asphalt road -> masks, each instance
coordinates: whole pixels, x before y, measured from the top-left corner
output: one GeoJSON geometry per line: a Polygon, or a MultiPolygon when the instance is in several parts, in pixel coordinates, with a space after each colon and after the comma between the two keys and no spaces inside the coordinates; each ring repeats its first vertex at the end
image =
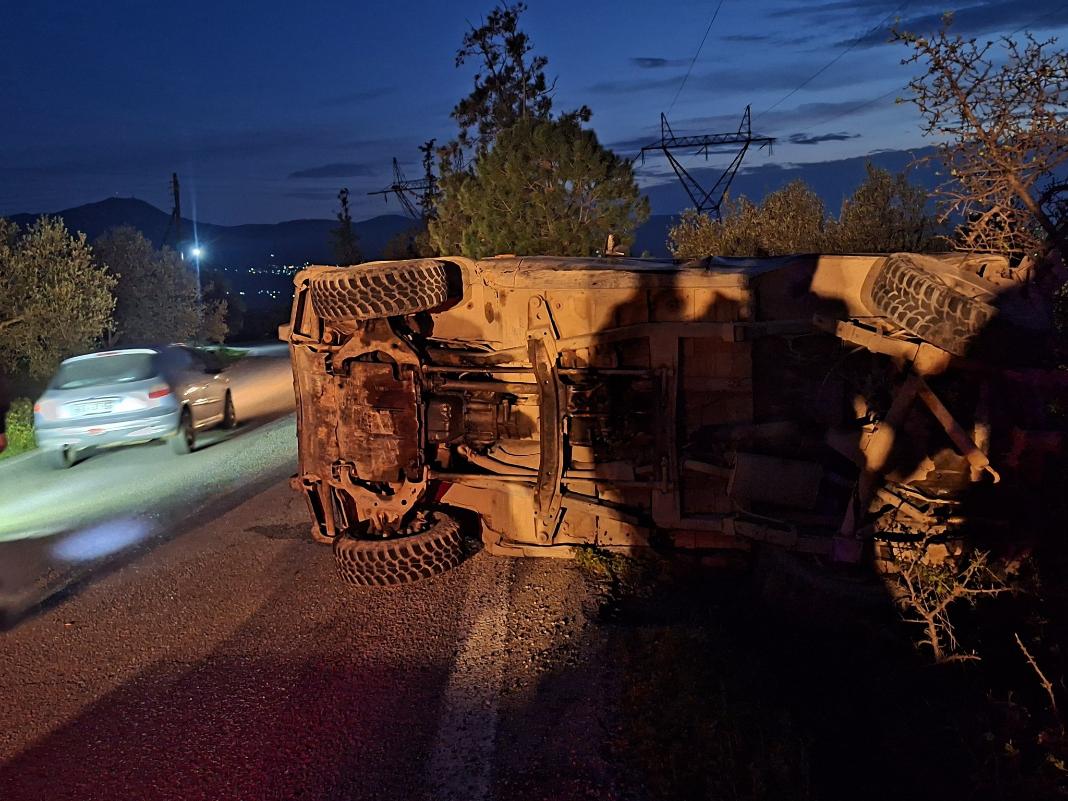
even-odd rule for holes
{"type": "Polygon", "coordinates": [[[603,639],[583,611],[590,603],[588,583],[570,561],[501,559],[478,552],[453,572],[429,581],[383,590],[352,589],[336,577],[330,548],[310,541],[306,504],[285,480],[296,470],[295,428],[289,363],[271,351],[234,366],[235,407],[244,424],[235,433],[218,432],[192,455],[176,456],[165,444],[102,452],[66,471],[52,471],[31,455],[0,466],[0,643],[0,800],[47,799],[420,799],[478,801],[497,799],[617,798],[614,774],[603,761],[604,685],[613,673],[602,666],[603,639]]]}
{"type": "Polygon", "coordinates": [[[404,799],[444,800],[618,798],[613,772],[603,760],[605,686],[612,681],[597,630],[583,615],[586,582],[572,563],[553,560],[510,560],[477,553],[458,568],[436,579],[389,589],[348,588],[335,576],[330,548],[310,542],[304,502],[280,481],[219,517],[173,535],[0,636],[0,797],[7,801],[51,799],[404,799]]]}
{"type": "Polygon", "coordinates": [[[291,367],[283,345],[257,348],[229,370],[236,412],[241,424],[235,431],[205,431],[194,454],[178,456],[164,442],[102,450],[67,470],[52,470],[38,452],[0,462],[0,616],[9,623],[71,584],[130,554],[138,552],[209,513],[227,508],[267,484],[296,471],[296,446],[291,367]]]}

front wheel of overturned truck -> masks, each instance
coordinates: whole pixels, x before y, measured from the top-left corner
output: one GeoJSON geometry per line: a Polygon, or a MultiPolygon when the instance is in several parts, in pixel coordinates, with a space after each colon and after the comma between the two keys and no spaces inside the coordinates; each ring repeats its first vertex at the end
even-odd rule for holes
{"type": "Polygon", "coordinates": [[[338,574],[346,582],[362,586],[380,586],[413,582],[440,574],[459,565],[466,555],[465,544],[459,523],[452,516],[437,510],[425,513],[427,527],[415,534],[385,539],[370,539],[346,534],[338,536],[334,543],[334,553],[338,574]]]}

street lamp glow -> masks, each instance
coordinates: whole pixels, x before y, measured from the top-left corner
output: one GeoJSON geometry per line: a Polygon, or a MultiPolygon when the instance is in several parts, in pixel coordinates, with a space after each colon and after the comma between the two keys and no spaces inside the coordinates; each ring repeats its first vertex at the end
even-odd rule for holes
{"type": "Polygon", "coordinates": [[[192,248],[191,253],[192,256],[199,259],[203,254],[203,250],[200,246],[196,246],[192,248]]]}

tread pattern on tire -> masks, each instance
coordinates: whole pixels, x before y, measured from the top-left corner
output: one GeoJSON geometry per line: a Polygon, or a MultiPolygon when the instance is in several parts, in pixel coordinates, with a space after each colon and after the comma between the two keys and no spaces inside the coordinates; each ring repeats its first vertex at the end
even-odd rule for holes
{"type": "Polygon", "coordinates": [[[326,321],[365,320],[410,314],[435,308],[449,300],[449,290],[445,264],[439,260],[424,259],[390,264],[370,264],[324,271],[313,276],[310,282],[311,301],[317,314],[326,321]]]}
{"type": "Polygon", "coordinates": [[[346,582],[362,586],[382,586],[414,582],[440,574],[459,565],[465,555],[463,538],[458,521],[440,512],[433,512],[434,524],[427,530],[415,535],[383,540],[365,540],[341,535],[334,541],[334,554],[338,574],[346,582]]]}
{"type": "Polygon", "coordinates": [[[965,355],[973,341],[996,316],[996,309],[988,303],[967,296],[950,287],[907,255],[892,255],[865,284],[865,300],[873,310],[885,316],[904,330],[956,355],[965,355]]]}

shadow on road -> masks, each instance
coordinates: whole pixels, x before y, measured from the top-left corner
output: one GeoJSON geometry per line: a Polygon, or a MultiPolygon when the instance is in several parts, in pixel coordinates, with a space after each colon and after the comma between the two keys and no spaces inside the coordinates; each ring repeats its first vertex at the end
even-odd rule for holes
{"type": "MultiPolygon", "coordinates": [[[[253,570],[237,570],[244,594],[223,613],[202,603],[191,606],[188,625],[171,617],[176,603],[163,599],[140,613],[159,626],[144,642],[122,646],[144,650],[146,666],[11,757],[0,769],[0,796],[7,801],[138,798],[222,801],[226,799],[343,799],[347,801],[426,798],[423,769],[435,730],[436,713],[454,654],[448,644],[463,631],[461,621],[438,621],[433,639],[409,624],[413,609],[426,614],[462,591],[469,578],[464,567],[432,583],[361,592],[333,581],[332,561],[320,546],[307,542],[276,543],[275,556],[253,570]],[[240,608],[252,604],[255,611],[202,653],[198,653],[240,608]]],[[[246,530],[242,546],[254,547],[259,534],[246,530]]],[[[221,588],[208,580],[204,591],[213,597],[221,588]]]]}

